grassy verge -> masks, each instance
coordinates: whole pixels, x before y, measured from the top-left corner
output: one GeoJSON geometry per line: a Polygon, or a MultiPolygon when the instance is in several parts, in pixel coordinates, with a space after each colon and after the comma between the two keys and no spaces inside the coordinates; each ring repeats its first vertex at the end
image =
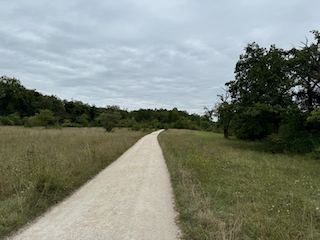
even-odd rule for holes
{"type": "Polygon", "coordinates": [[[38,128],[29,129],[21,127],[6,127],[2,126],[0,132],[0,239],[15,230],[42,213],[49,207],[61,200],[83,184],[116,159],[146,133],[127,130],[125,129],[117,130],[113,133],[107,133],[101,128],[76,128],[59,130],[38,128]]]}
{"type": "Polygon", "coordinates": [[[294,156],[267,153],[262,151],[263,147],[262,143],[240,141],[235,139],[225,140],[222,135],[190,131],[169,130],[160,134],[159,139],[169,170],[176,200],[176,206],[179,213],[179,219],[184,239],[313,239],[320,239],[320,162],[313,159],[306,155],[294,156]]]}

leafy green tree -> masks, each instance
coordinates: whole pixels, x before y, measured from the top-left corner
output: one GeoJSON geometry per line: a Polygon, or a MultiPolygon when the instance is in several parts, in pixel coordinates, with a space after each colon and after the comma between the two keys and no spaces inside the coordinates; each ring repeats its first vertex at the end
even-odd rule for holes
{"type": "Polygon", "coordinates": [[[169,111],[168,122],[169,123],[173,123],[179,120],[180,116],[179,112],[177,108],[173,108],[172,111],[169,111]]]}
{"type": "Polygon", "coordinates": [[[227,102],[222,102],[217,105],[216,112],[216,116],[218,117],[217,126],[219,128],[223,129],[224,137],[226,139],[230,138],[229,137],[229,129],[233,119],[235,115],[235,113],[234,109],[235,105],[233,105],[227,102]]]}
{"type": "Polygon", "coordinates": [[[14,78],[10,78],[6,76],[2,76],[1,78],[0,76],[0,115],[8,115],[12,113],[18,112],[22,109],[27,108],[24,103],[23,99],[25,98],[25,91],[26,89],[22,86],[20,81],[14,78]]]}
{"type": "Polygon", "coordinates": [[[89,124],[89,120],[88,122],[89,117],[88,115],[84,113],[85,114],[80,115],[82,116],[77,116],[76,119],[76,123],[77,123],[85,127],[87,127],[89,124]]]}
{"type": "Polygon", "coordinates": [[[320,32],[313,30],[312,32],[316,41],[317,42],[309,44],[307,40],[303,45],[302,49],[298,50],[294,48],[290,50],[291,58],[289,62],[291,69],[291,74],[295,81],[297,87],[297,91],[296,96],[298,105],[303,111],[307,111],[307,114],[309,114],[316,108],[320,106],[320,32]]]}
{"type": "Polygon", "coordinates": [[[188,129],[188,122],[186,118],[184,117],[182,117],[180,118],[174,122],[174,128],[181,129],[188,129]]]}
{"type": "Polygon", "coordinates": [[[226,83],[231,99],[230,103],[223,103],[219,106],[218,110],[220,118],[218,124],[224,127],[229,127],[229,121],[233,120],[233,129],[237,137],[244,139],[251,138],[249,139],[262,138],[273,132],[277,132],[281,123],[283,116],[289,114],[287,110],[294,105],[292,91],[295,87],[295,83],[290,76],[287,61],[289,54],[281,49],[277,49],[273,44],[269,50],[262,48],[257,44],[253,43],[248,45],[245,49],[245,54],[240,55],[240,60],[237,62],[235,70],[235,80],[226,83]]]}
{"type": "Polygon", "coordinates": [[[97,119],[98,122],[102,124],[103,128],[108,132],[111,132],[112,130],[120,120],[121,117],[120,113],[116,112],[104,112],[106,113],[102,113],[97,119]]]}

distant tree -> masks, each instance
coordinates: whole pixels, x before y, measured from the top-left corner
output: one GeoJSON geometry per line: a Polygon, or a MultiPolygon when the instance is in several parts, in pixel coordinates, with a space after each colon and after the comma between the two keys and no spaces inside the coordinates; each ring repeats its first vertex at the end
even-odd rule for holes
{"type": "Polygon", "coordinates": [[[103,113],[97,118],[97,122],[101,123],[103,127],[107,132],[111,132],[112,130],[120,120],[121,117],[120,113],[116,112],[106,112],[108,113],[103,113]]]}
{"type": "Polygon", "coordinates": [[[85,127],[87,127],[89,124],[89,120],[88,122],[89,117],[88,115],[84,113],[85,114],[80,115],[82,116],[77,116],[76,119],[76,123],[77,123],[85,127]]]}
{"type": "Polygon", "coordinates": [[[173,108],[172,111],[169,111],[168,122],[169,123],[173,123],[179,120],[180,116],[179,112],[177,108],[173,108]]]}
{"type": "Polygon", "coordinates": [[[188,122],[186,118],[184,117],[182,117],[180,118],[174,122],[174,128],[181,129],[188,129],[188,122]]]}
{"type": "Polygon", "coordinates": [[[229,100],[229,94],[227,90],[225,94],[226,95],[218,95],[218,98],[219,96],[221,102],[217,103],[216,107],[213,111],[214,117],[215,115],[218,119],[217,123],[217,127],[223,129],[224,134],[224,138],[227,139],[229,138],[229,134],[228,131],[230,127],[230,125],[234,117],[235,111],[235,105],[230,104],[229,100]]]}
{"type": "Polygon", "coordinates": [[[13,78],[12,78],[5,76],[1,76],[0,79],[0,115],[8,115],[13,113],[22,111],[23,109],[27,108],[24,101],[26,89],[22,86],[20,80],[13,78]]]}

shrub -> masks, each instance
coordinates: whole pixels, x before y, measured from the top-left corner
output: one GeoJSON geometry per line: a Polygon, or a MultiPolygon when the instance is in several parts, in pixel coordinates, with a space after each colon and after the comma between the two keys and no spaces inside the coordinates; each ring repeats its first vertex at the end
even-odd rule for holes
{"type": "Polygon", "coordinates": [[[83,114],[80,116],[76,117],[76,123],[80,124],[82,126],[87,127],[89,124],[88,118],[89,119],[88,115],[84,114],[83,114]]]}
{"type": "Polygon", "coordinates": [[[6,125],[13,126],[14,124],[14,122],[8,117],[1,117],[1,125],[6,125]]]}
{"type": "Polygon", "coordinates": [[[299,154],[308,153],[316,150],[320,145],[320,140],[319,135],[308,133],[310,132],[293,132],[290,134],[272,134],[267,137],[264,141],[267,145],[270,148],[271,152],[276,152],[281,153],[286,151],[292,153],[299,154]]]}
{"type": "Polygon", "coordinates": [[[132,128],[132,130],[136,131],[140,131],[142,127],[141,126],[140,124],[136,123],[132,128]]]}
{"type": "Polygon", "coordinates": [[[120,120],[121,117],[119,113],[118,112],[115,112],[111,113],[102,113],[97,119],[98,122],[100,122],[107,132],[111,132],[112,130],[120,120]]]}
{"type": "Polygon", "coordinates": [[[13,113],[15,114],[11,114],[7,117],[15,124],[13,125],[23,125],[23,123],[21,118],[18,113],[13,113]]]}
{"type": "Polygon", "coordinates": [[[54,116],[53,112],[47,109],[43,110],[40,110],[40,112],[35,114],[36,115],[29,117],[25,117],[23,120],[25,128],[26,127],[45,126],[45,127],[52,126],[56,125],[58,123],[58,119],[54,116]]]}
{"type": "Polygon", "coordinates": [[[213,127],[212,129],[212,124],[208,121],[201,121],[200,126],[202,130],[207,131],[212,131],[213,127]]]}
{"type": "Polygon", "coordinates": [[[136,118],[130,118],[132,119],[127,119],[127,127],[129,127],[129,128],[134,126],[138,124],[135,119],[136,118]]]}
{"type": "Polygon", "coordinates": [[[63,123],[62,122],[62,127],[83,127],[81,124],[72,122],[68,119],[65,119],[63,123]]]}

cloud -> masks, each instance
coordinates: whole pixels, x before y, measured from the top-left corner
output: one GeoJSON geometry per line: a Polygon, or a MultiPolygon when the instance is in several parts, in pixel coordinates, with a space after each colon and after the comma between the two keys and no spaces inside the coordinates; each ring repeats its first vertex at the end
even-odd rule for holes
{"type": "Polygon", "coordinates": [[[272,44],[286,49],[301,42],[311,29],[317,29],[320,18],[317,13],[320,3],[298,0],[289,1],[263,0],[258,1],[248,0],[209,1],[165,0],[157,2],[147,0],[131,1],[127,0],[111,1],[58,0],[54,1],[33,0],[25,1],[21,0],[11,1],[3,0],[0,12],[0,74],[19,78],[26,87],[48,94],[58,95],[62,99],[75,99],[98,106],[117,105],[131,110],[142,108],[177,108],[191,112],[201,113],[204,105],[212,107],[217,100],[216,95],[223,93],[224,83],[234,79],[234,66],[248,43],[256,42],[263,47],[268,47],[272,44]]]}

